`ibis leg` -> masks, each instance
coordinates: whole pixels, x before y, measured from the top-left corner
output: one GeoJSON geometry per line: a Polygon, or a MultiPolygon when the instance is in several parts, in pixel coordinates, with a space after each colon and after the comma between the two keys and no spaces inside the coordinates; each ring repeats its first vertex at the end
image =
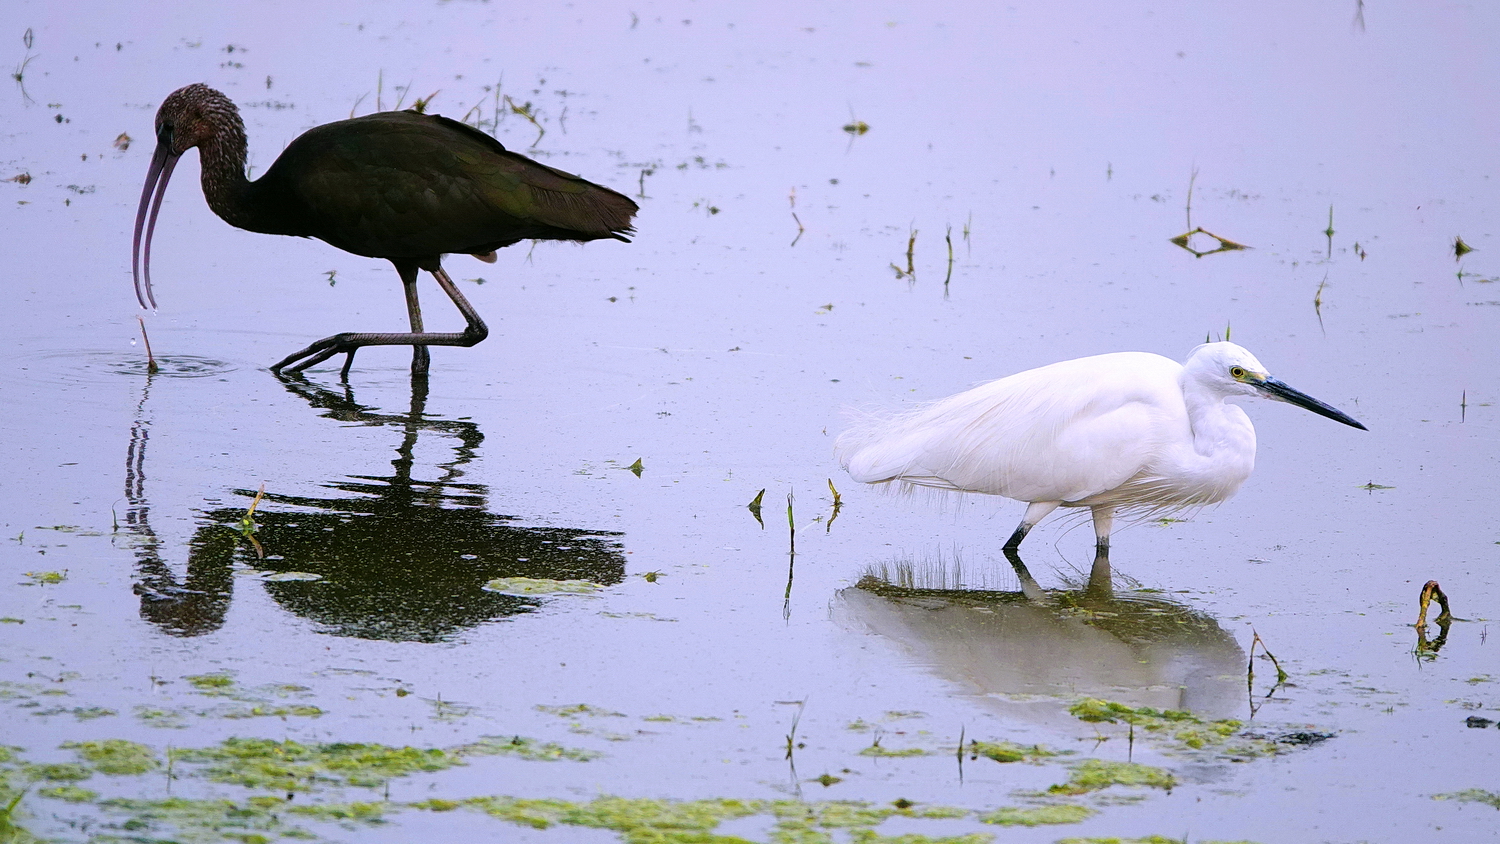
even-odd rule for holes
{"type": "MultiPolygon", "coordinates": [[[[375,345],[410,345],[420,347],[435,345],[458,346],[473,346],[488,337],[488,328],[472,306],[437,262],[433,261],[427,268],[467,321],[466,328],[460,332],[439,332],[343,333],[322,339],[280,361],[270,369],[278,375],[284,371],[296,373],[340,353],[351,355],[361,347],[375,345]]],[[[409,271],[413,280],[419,265],[415,262],[394,262],[405,283],[409,271]]],[[[420,321],[420,316],[415,316],[414,322],[420,321]]],[[[348,365],[347,361],[343,372],[347,373],[348,365]]],[[[418,362],[414,359],[414,372],[418,362]]]]}
{"type": "Polygon", "coordinates": [[[1015,550],[1028,533],[1039,521],[1058,507],[1062,502],[1031,502],[1028,506],[1021,522],[1003,547],[1006,550],[1015,550]]]}
{"type": "MultiPolygon", "coordinates": [[[[403,284],[411,328],[414,334],[424,333],[423,323],[416,284],[418,273],[418,267],[410,265],[404,267],[398,266],[403,284]]],[[[415,345],[413,349],[412,374],[416,375],[427,374],[430,364],[430,357],[427,347],[423,345],[415,345]]],[[[349,356],[350,361],[353,356],[352,351],[349,356]]]]}

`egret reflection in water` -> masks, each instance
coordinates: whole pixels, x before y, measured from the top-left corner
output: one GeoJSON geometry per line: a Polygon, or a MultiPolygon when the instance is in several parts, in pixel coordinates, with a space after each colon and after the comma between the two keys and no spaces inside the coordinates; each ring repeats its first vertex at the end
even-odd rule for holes
{"type": "Polygon", "coordinates": [[[138,546],[138,584],[143,618],[176,635],[199,635],[221,627],[231,594],[233,573],[262,572],[260,586],[286,610],[317,623],[324,632],[361,638],[432,642],[487,621],[536,609],[541,599],[486,591],[483,587],[491,579],[507,577],[590,581],[608,586],[624,579],[624,558],[616,532],[516,525],[517,517],[490,512],[486,486],[460,480],[484,436],[471,421],[425,417],[425,382],[414,378],[411,409],[405,414],[386,414],[356,403],[347,389],[341,394],[296,379],[285,386],[332,420],[399,429],[401,437],[389,474],[351,476],[325,484],[329,496],[267,493],[254,512],[254,544],[241,528],[255,491],[233,490],[244,502],[203,512],[189,546],[186,578],[179,580],[162,559],[162,549],[150,531],[143,485],[146,424],[139,421],[131,439],[129,482],[134,484],[130,525],[144,539],[138,546]],[[413,477],[416,442],[422,434],[450,439],[454,459],[438,465],[430,481],[413,477]]]}
{"type": "Polygon", "coordinates": [[[1233,637],[1211,617],[1153,591],[1113,591],[1107,563],[1097,564],[1084,588],[1040,589],[1017,554],[1008,557],[1021,588],[1007,591],[976,580],[1010,580],[981,570],[967,574],[955,560],[920,563],[901,561],[869,568],[857,584],[838,593],[838,610],[848,622],[903,646],[919,663],[1011,715],[1058,726],[1075,724],[1058,702],[1093,696],[1136,706],[1189,711],[1212,719],[1238,714],[1245,704],[1245,655],[1233,637]]]}

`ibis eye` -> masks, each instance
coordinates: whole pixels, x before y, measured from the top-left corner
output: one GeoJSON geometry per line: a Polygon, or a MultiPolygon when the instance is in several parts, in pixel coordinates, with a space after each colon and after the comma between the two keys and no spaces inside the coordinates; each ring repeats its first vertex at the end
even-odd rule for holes
{"type": "Polygon", "coordinates": [[[1243,367],[1237,366],[1233,366],[1230,370],[1231,376],[1236,379],[1243,379],[1247,373],[1243,367]]]}

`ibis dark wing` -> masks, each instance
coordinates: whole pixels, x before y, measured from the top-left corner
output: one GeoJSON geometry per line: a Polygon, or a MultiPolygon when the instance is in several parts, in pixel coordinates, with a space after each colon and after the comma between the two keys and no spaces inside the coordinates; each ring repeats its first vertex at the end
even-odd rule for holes
{"type": "Polygon", "coordinates": [[[445,253],[490,251],[526,239],[586,240],[625,237],[637,204],[621,194],[506,150],[498,141],[466,125],[441,117],[410,112],[385,112],[317,127],[295,140],[260,181],[266,190],[286,195],[289,215],[302,217],[300,232],[357,254],[388,258],[429,258],[445,253]]]}

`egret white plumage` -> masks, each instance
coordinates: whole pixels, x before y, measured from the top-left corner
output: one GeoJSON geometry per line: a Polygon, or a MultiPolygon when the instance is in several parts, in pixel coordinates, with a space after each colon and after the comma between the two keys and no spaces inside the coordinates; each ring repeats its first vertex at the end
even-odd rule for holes
{"type": "Polygon", "coordinates": [[[1277,380],[1248,350],[1227,341],[1196,346],[1183,365],[1152,353],[1122,352],[1069,360],[1018,373],[931,404],[898,418],[871,421],[843,433],[834,446],[840,462],[857,482],[998,495],[1029,503],[1025,514],[1004,548],[1013,551],[1040,520],[1060,506],[1091,508],[1099,555],[1107,555],[1115,515],[1174,512],[1222,502],[1232,496],[1252,472],[1256,447],[1255,429],[1242,409],[1225,400],[1249,395],[1284,401],[1362,430],[1364,426],[1348,415],[1277,380]]]}

